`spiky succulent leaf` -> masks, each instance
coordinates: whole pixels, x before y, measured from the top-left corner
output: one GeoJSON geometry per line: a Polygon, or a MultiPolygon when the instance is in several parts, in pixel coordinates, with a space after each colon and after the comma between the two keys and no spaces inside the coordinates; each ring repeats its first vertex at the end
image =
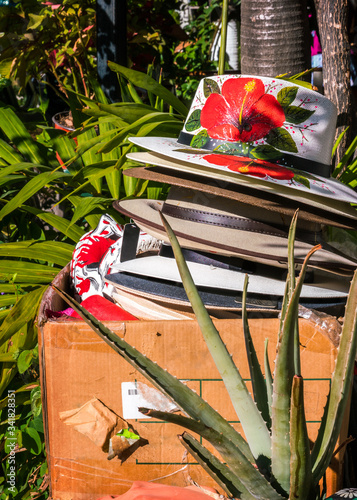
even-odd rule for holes
{"type": "Polygon", "coordinates": [[[271,449],[270,434],[261,414],[258,409],[249,392],[241,375],[220,336],[209,315],[204,305],[196,287],[182,253],[178,240],[164,216],[160,213],[163,223],[171,244],[186,293],[194,312],[201,331],[211,355],[220,374],[230,397],[234,408],[242,425],[246,438],[258,464],[261,460],[266,465],[266,458],[270,459],[271,449]]]}
{"type": "MultiPolygon", "coordinates": [[[[140,410],[149,416],[167,421],[179,425],[199,434],[214,445],[231,470],[230,479],[235,481],[235,487],[240,489],[242,494],[250,494],[247,498],[256,497],[254,498],[278,499],[282,500],[282,498],[274,489],[258,470],[244,457],[233,443],[223,435],[206,426],[201,423],[180,415],[148,409],[141,408],[140,410]]],[[[201,446],[201,451],[207,456],[208,450],[204,451],[206,449],[201,446]]]]}
{"type": "Polygon", "coordinates": [[[294,376],[292,388],[291,407],[290,444],[291,451],[290,464],[290,490],[289,499],[312,499],[312,473],[309,440],[307,430],[304,407],[303,380],[302,376],[294,376]]]}
{"type": "Polygon", "coordinates": [[[242,313],[243,329],[246,348],[247,356],[251,379],[253,393],[256,404],[263,417],[269,430],[271,426],[271,420],[268,401],[267,387],[265,379],[261,369],[250,332],[247,314],[246,304],[248,284],[249,283],[248,274],[245,278],[243,290],[242,305],[242,313]]]}
{"type": "Polygon", "coordinates": [[[272,404],[273,384],[273,378],[270,366],[268,354],[268,339],[265,340],[264,359],[264,364],[265,376],[267,395],[269,411],[270,418],[271,420],[271,412],[272,414],[271,408],[272,404]]]}
{"type": "MultiPolygon", "coordinates": [[[[235,446],[232,451],[231,441],[227,444],[228,440],[221,434],[201,423],[181,415],[144,408],[139,408],[139,411],[145,415],[153,418],[163,420],[178,425],[198,434],[212,444],[224,459],[226,459],[228,466],[233,465],[233,468],[239,470],[239,465],[243,461],[248,470],[255,469],[252,471],[255,475],[256,470],[252,464],[243,456],[235,446]]],[[[199,462],[203,467],[229,495],[238,496],[242,498],[252,499],[252,495],[248,492],[237,475],[229,468],[204,447],[200,445],[198,450],[196,445],[192,449],[188,449],[189,443],[183,438],[182,443],[188,450],[199,462]]],[[[188,435],[185,433],[189,442],[188,435]]]]}
{"type": "Polygon", "coordinates": [[[238,498],[242,500],[253,500],[256,498],[248,492],[242,485],[237,487],[236,482],[236,476],[208,450],[189,434],[186,432],[178,436],[182,444],[187,450],[206,471],[224,491],[226,491],[230,497],[238,498]]]}
{"type": "Polygon", "coordinates": [[[328,402],[325,408],[323,419],[323,424],[319,430],[318,436],[312,451],[313,475],[314,482],[317,483],[323,475],[331,460],[341,428],[344,415],[347,403],[353,375],[353,370],[357,348],[357,271],[355,271],[351,285],[346,306],[346,310],[335,368],[332,378],[328,402]]]}
{"type": "Polygon", "coordinates": [[[224,435],[246,456],[249,461],[254,462],[254,458],[247,443],[237,431],[217,412],[204,400],[188,387],[167,371],[145,356],[118,336],[97,319],[65,292],[52,284],[53,289],[73,308],[101,339],[133,366],[155,386],[178,405],[192,418],[200,421],[207,426],[213,428],[218,432],[224,435]]]}
{"type": "Polygon", "coordinates": [[[278,344],[273,385],[272,418],[272,472],[275,478],[285,492],[288,493],[290,488],[290,471],[286,464],[290,462],[290,404],[292,384],[294,373],[294,365],[292,361],[294,357],[296,326],[298,315],[298,308],[300,295],[304,280],[308,261],[312,254],[322,246],[318,245],[311,249],[304,261],[300,274],[288,305],[282,325],[282,329],[278,344]]]}

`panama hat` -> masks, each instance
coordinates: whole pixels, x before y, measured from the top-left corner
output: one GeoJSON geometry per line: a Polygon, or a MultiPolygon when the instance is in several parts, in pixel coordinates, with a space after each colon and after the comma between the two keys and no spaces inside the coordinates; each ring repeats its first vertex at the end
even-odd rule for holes
{"type": "MultiPolygon", "coordinates": [[[[133,199],[114,202],[113,207],[134,221],[141,229],[158,239],[169,242],[160,214],[164,215],[175,233],[182,247],[240,257],[251,261],[283,267],[287,267],[288,258],[287,237],[291,219],[278,212],[268,211],[260,207],[254,207],[254,219],[251,218],[252,206],[219,196],[210,197],[204,193],[172,186],[166,201],[145,199],[133,199]]],[[[341,274],[351,275],[356,267],[356,261],[339,254],[324,241],[320,225],[299,221],[295,244],[295,264],[300,266],[312,245],[321,243],[324,247],[312,256],[309,262],[310,266],[341,274]]]]}
{"type": "MultiPolygon", "coordinates": [[[[222,75],[201,80],[191,106],[190,111],[178,139],[155,137],[132,137],[128,139],[134,144],[171,160],[179,169],[184,164],[190,164],[205,177],[210,177],[214,171],[228,173],[240,182],[254,186],[261,190],[270,190],[288,197],[297,192],[307,204],[324,200],[328,211],[339,205],[341,212],[350,209],[350,204],[357,203],[357,194],[352,189],[331,177],[331,155],[335,132],[337,113],[334,104],[325,97],[311,89],[291,81],[261,77],[237,75],[222,75]]],[[[134,153],[129,153],[127,158],[138,160],[134,153]]]]}
{"type": "MultiPolygon", "coordinates": [[[[105,280],[118,290],[127,292],[158,301],[179,305],[187,305],[188,301],[177,266],[175,259],[166,255],[152,255],[115,263],[110,274],[106,276],[105,280]]],[[[213,258],[211,262],[207,262],[207,255],[194,252],[194,260],[190,260],[191,256],[186,253],[185,258],[192,277],[204,303],[207,308],[240,310],[242,306],[242,295],[246,273],[239,270],[222,267],[222,262],[213,258]],[[200,263],[199,255],[203,257],[200,263]]],[[[348,292],[348,285],[335,275],[332,279],[326,273],[317,271],[313,273],[313,282],[302,285],[301,304],[307,307],[312,307],[316,309],[344,305],[348,292]]],[[[264,266],[254,273],[250,272],[249,277],[247,303],[248,309],[280,309],[285,289],[285,280],[271,277],[278,273],[264,266]]]]}
{"type": "MultiPolygon", "coordinates": [[[[319,203],[314,206],[295,200],[293,196],[288,198],[283,198],[272,191],[264,193],[264,198],[260,192],[248,185],[241,185],[241,184],[213,176],[209,180],[199,173],[191,172],[186,172],[181,169],[171,169],[164,166],[153,165],[149,166],[130,167],[122,172],[126,176],[176,186],[192,189],[206,193],[210,196],[220,196],[246,204],[253,206],[251,207],[259,206],[271,211],[277,211],[282,214],[291,218],[297,209],[299,209],[299,220],[303,220],[323,225],[330,225],[346,229],[357,229],[357,211],[351,208],[345,206],[343,212],[335,210],[336,211],[326,212],[324,203],[319,203]]],[[[137,153],[140,162],[142,155],[152,155],[150,153],[137,153]]],[[[171,163],[165,159],[164,162],[171,163]]]]}

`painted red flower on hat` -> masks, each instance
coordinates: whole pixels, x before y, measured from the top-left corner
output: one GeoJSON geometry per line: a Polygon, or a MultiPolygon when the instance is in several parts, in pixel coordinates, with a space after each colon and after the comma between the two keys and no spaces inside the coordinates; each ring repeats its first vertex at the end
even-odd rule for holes
{"type": "Polygon", "coordinates": [[[282,126],[285,120],[285,112],[274,95],[266,94],[263,82],[256,78],[233,78],[225,81],[222,86],[221,93],[211,93],[202,109],[200,118],[201,124],[207,131],[208,135],[212,138],[228,141],[252,142],[264,138],[273,129],[282,126]]]}
{"type": "Polygon", "coordinates": [[[291,180],[295,174],[289,169],[285,167],[268,162],[257,159],[253,160],[248,158],[227,155],[213,154],[212,154],[202,156],[205,160],[212,164],[220,166],[224,166],[233,171],[236,172],[262,178],[269,176],[272,178],[282,180],[291,180]]]}

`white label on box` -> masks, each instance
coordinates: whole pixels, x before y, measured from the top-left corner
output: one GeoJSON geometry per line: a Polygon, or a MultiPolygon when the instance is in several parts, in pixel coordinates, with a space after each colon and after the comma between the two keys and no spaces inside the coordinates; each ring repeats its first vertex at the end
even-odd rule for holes
{"type": "Polygon", "coordinates": [[[121,382],[122,401],[123,413],[122,417],[125,419],[136,419],[151,418],[144,415],[137,410],[141,407],[163,411],[171,412],[180,409],[157,389],[148,386],[141,382],[121,382]]]}

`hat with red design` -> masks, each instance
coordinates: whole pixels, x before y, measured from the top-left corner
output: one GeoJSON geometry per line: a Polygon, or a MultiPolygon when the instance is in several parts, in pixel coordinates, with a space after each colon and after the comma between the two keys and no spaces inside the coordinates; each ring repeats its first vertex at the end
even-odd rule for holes
{"type": "Polygon", "coordinates": [[[335,133],[337,112],[334,104],[325,97],[307,87],[288,80],[238,75],[222,75],[203,79],[200,83],[187,118],[178,139],[158,137],[131,137],[131,142],[150,151],[143,153],[137,152],[127,154],[129,159],[178,171],[195,173],[210,178],[219,178],[268,192],[273,192],[287,198],[295,197],[312,206],[321,205],[328,211],[343,214],[353,219],[357,219],[356,210],[350,206],[357,203],[357,192],[331,177],[331,155],[335,133]]]}

